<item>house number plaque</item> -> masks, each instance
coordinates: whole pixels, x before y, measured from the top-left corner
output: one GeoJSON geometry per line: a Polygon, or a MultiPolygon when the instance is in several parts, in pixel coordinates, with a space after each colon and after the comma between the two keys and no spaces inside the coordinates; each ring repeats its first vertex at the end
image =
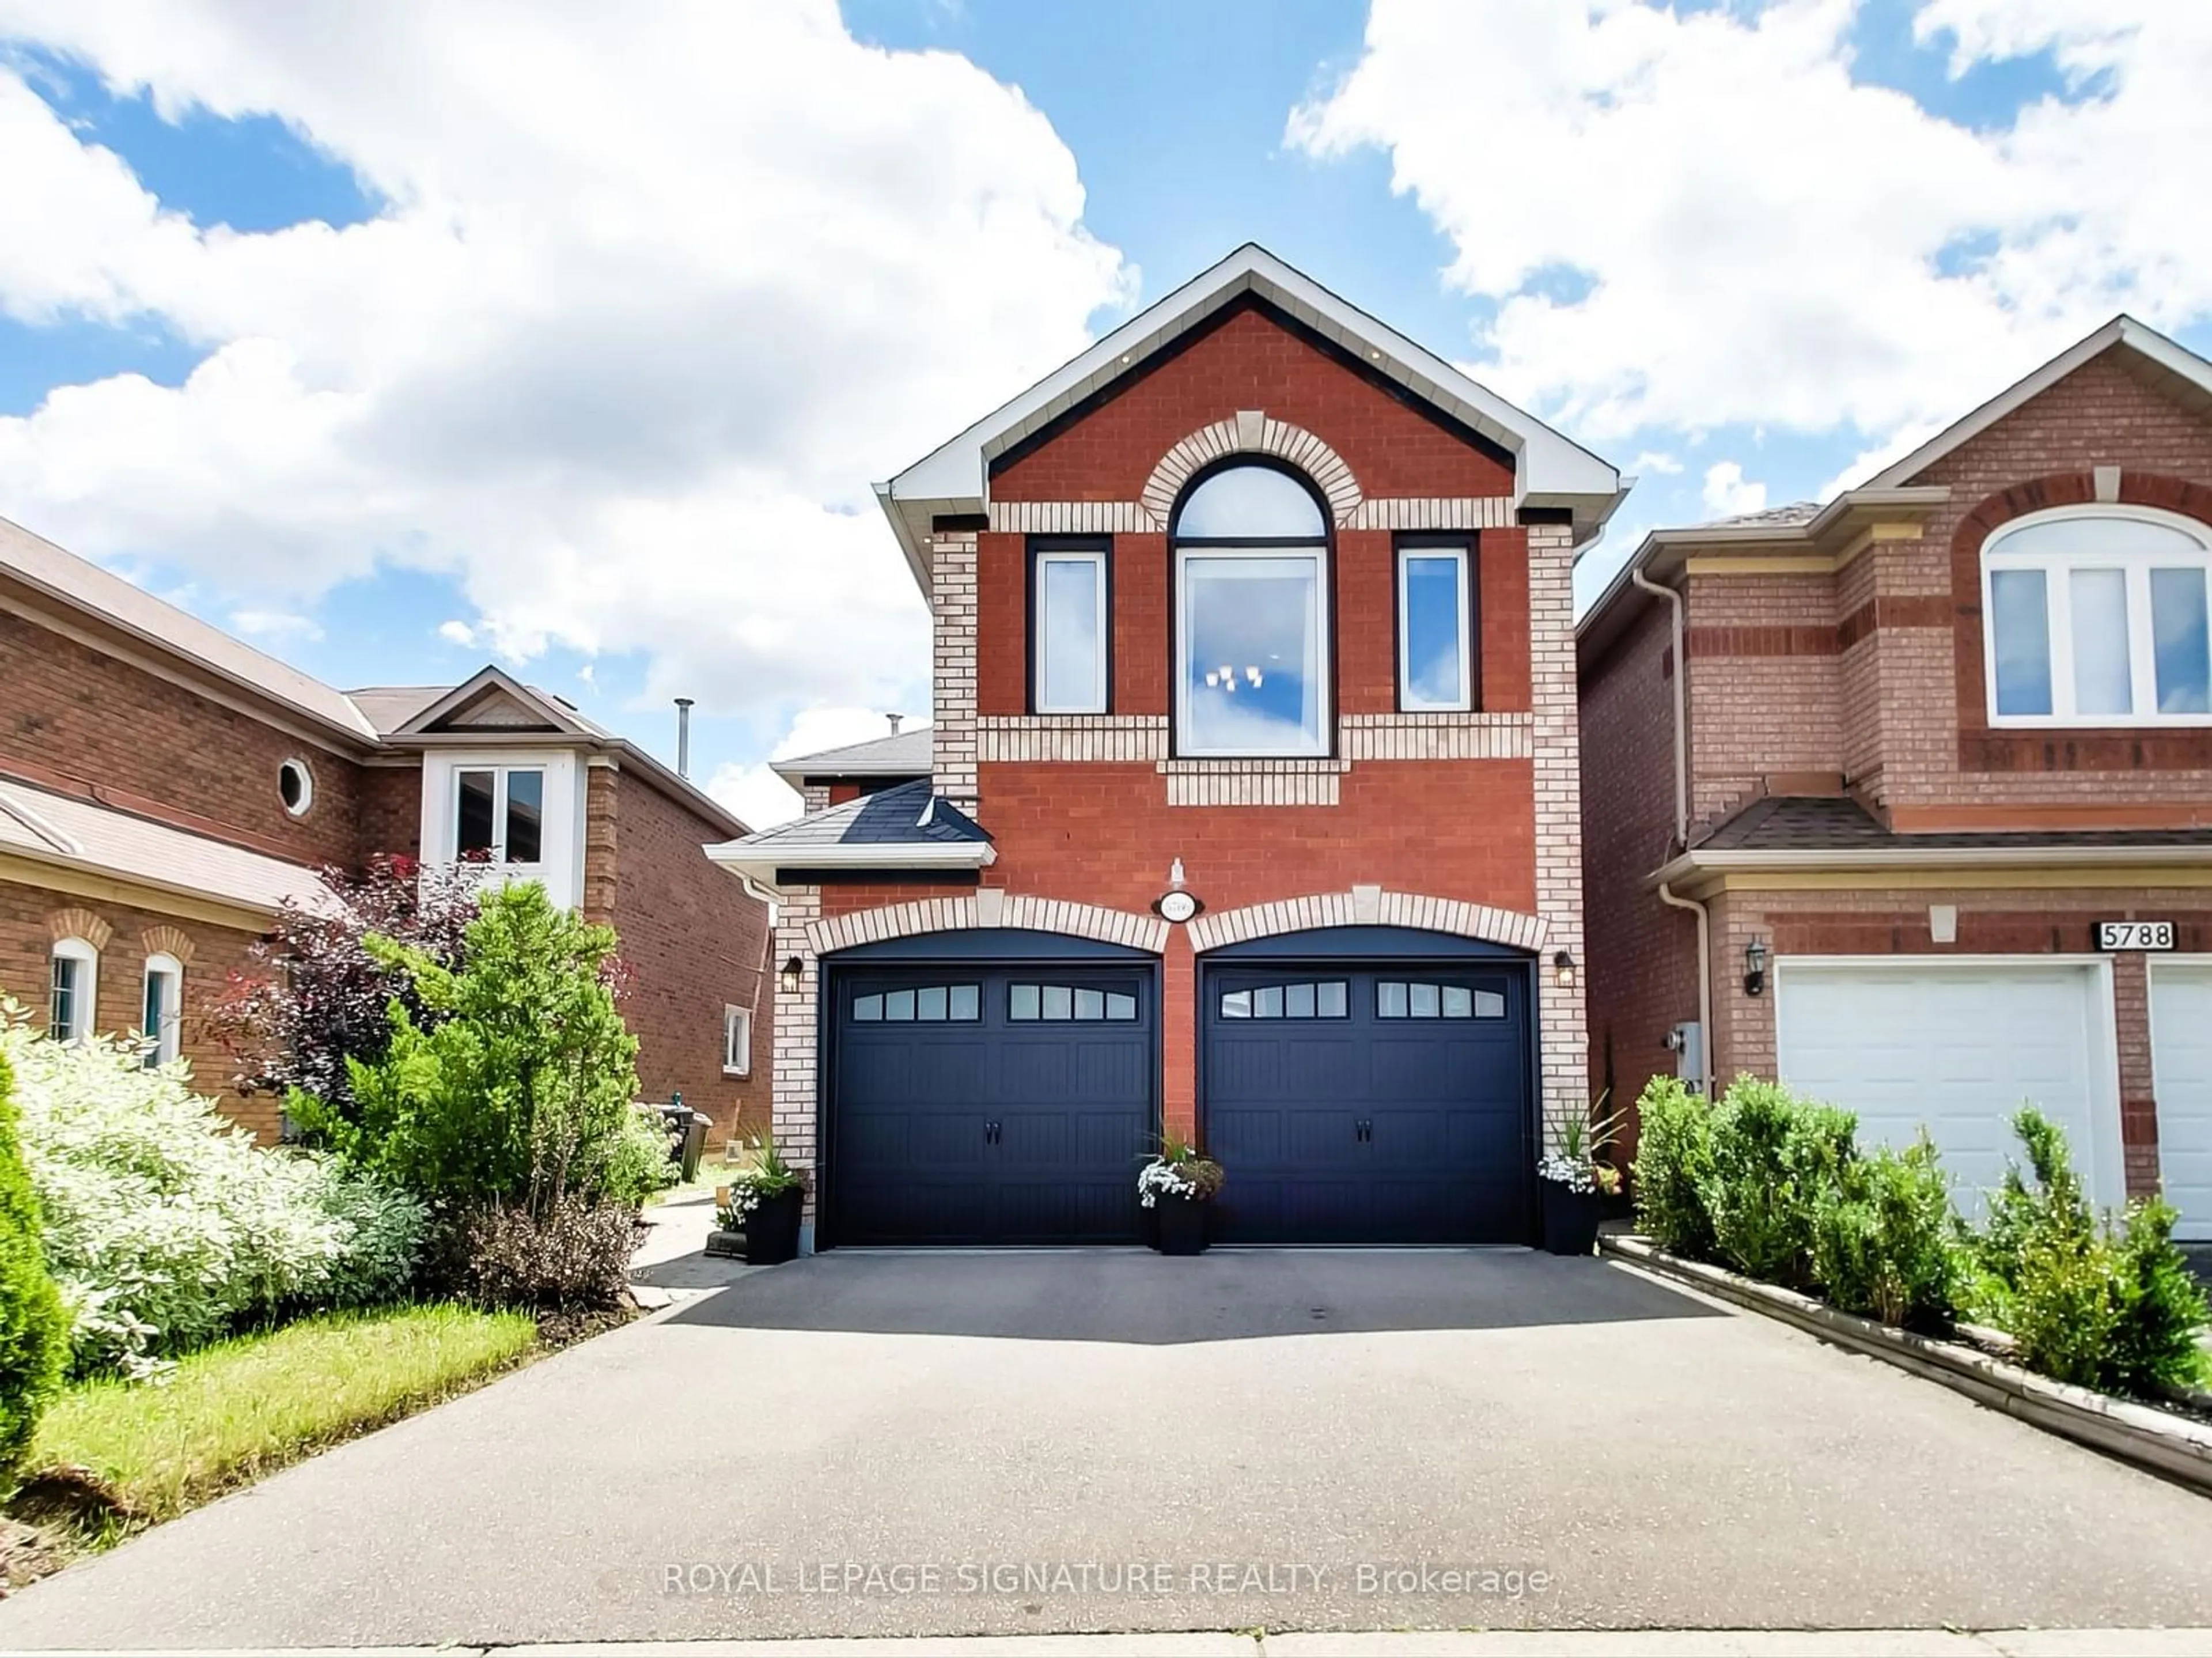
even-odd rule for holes
{"type": "Polygon", "coordinates": [[[2102,951],[2172,951],[2175,947],[2175,924],[2169,920],[2104,920],[2095,923],[2096,946],[2102,951]]]}

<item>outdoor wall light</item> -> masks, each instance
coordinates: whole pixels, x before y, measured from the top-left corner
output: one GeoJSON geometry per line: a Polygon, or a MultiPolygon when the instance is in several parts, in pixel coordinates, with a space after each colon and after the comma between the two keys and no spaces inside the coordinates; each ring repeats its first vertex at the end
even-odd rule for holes
{"type": "Polygon", "coordinates": [[[780,973],[780,986],[786,993],[795,993],[800,987],[803,973],[803,963],[794,956],[784,963],[780,973]]]}
{"type": "Polygon", "coordinates": [[[1769,950],[1763,939],[1755,935],[1746,946],[1745,959],[1744,990],[1747,994],[1754,997],[1761,994],[1765,987],[1769,958],[1769,950]]]}
{"type": "Polygon", "coordinates": [[[1556,953],[1553,962],[1556,985],[1562,989],[1571,989],[1576,982],[1577,963],[1571,951],[1562,949],[1556,953]]]}

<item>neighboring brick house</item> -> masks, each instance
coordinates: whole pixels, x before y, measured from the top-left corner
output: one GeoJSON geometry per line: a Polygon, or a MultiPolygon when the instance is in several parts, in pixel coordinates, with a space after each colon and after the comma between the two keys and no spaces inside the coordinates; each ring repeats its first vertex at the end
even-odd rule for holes
{"type": "Polygon", "coordinates": [[[2212,366],[2132,319],[2120,318],[1837,501],[1650,536],[1579,626],[1592,1080],[1629,1099],[1655,1071],[1772,1076],[1857,1110],[1863,1131],[1894,1142],[1927,1126],[1963,1187],[1990,1186],[2014,1151],[2006,1119],[2031,1100],[2064,1122],[2091,1193],[2106,1203],[2163,1187],[2184,1214],[2184,1236],[2212,1238],[2212,658],[2207,657],[2207,565],[2212,565],[2212,366]]]}
{"type": "Polygon", "coordinates": [[[448,862],[467,850],[618,930],[631,983],[624,1013],[641,1042],[639,1072],[645,1097],[665,1100],[676,1089],[730,1133],[744,1108],[766,1100],[766,1033],[754,1031],[768,945],[767,908],[711,867],[699,848],[744,826],[697,788],[563,702],[489,667],[461,686],[337,691],[4,520],[0,520],[0,987],[60,1034],[146,1032],[153,1055],[190,1060],[197,1084],[266,1139],[278,1132],[278,1102],[230,1090],[231,1060],[211,1038],[204,1018],[283,902],[316,902],[322,866],[356,871],[385,853],[448,862]]]}
{"type": "Polygon", "coordinates": [[[1198,1136],[1230,1170],[1216,1236],[1249,1242],[1464,1242],[1528,1238],[1540,1117],[1586,1103],[1571,567],[1620,499],[1615,470],[1256,247],[1243,247],[877,491],[934,617],[934,729],[778,766],[810,793],[811,816],[710,853],[779,901],[775,1122],[793,1161],[812,1167],[818,1243],[1133,1241],[1135,1171],[1159,1133],[1198,1136]]]}

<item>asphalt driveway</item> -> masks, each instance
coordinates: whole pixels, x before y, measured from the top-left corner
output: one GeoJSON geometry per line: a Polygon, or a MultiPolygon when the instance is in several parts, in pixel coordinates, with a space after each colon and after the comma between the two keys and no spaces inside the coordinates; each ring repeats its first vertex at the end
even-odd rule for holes
{"type": "Polygon", "coordinates": [[[1176,1261],[1139,1252],[831,1255],[760,1273],[272,1479],[0,1605],[0,1646],[234,1647],[1051,1630],[1535,1625],[1990,1627],[2212,1623],[2212,1504],[1880,1365],[1598,1262],[1507,1253],[1232,1253],[1176,1261]]]}

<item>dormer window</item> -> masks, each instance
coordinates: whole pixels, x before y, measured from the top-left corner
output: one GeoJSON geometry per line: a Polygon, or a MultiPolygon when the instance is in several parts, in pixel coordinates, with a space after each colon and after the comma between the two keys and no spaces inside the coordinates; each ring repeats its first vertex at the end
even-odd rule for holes
{"type": "Polygon", "coordinates": [[[1205,475],[1183,499],[1174,517],[1176,750],[1182,756],[1320,756],[1328,754],[1327,524],[1319,500],[1297,476],[1273,465],[1253,463],[1228,465],[1205,475]]]}
{"type": "Polygon", "coordinates": [[[538,865],[544,856],[544,769],[539,767],[465,768],[455,774],[455,845],[458,856],[504,865],[538,865]]]}
{"type": "Polygon", "coordinates": [[[2098,507],[2063,508],[2018,519],[1996,531],[1982,552],[1986,665],[1991,720],[2000,726],[2096,726],[2202,725],[2212,723],[2212,633],[2208,632],[2208,570],[2212,570],[2212,530],[2179,515],[2148,510],[2098,507]]]}

